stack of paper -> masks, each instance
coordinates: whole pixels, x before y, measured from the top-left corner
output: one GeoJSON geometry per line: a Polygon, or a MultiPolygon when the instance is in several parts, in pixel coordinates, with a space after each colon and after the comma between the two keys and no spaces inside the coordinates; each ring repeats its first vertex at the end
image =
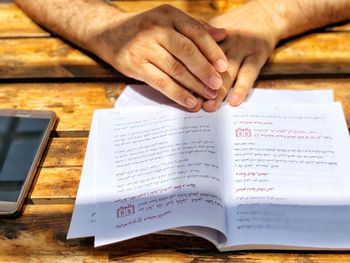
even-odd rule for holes
{"type": "Polygon", "coordinates": [[[97,110],[93,117],[85,159],[68,238],[95,237],[95,246],[103,245],[167,229],[175,229],[199,235],[211,241],[221,250],[253,248],[338,248],[342,249],[350,247],[348,240],[350,212],[349,206],[350,196],[347,190],[350,185],[348,157],[350,152],[350,142],[340,103],[333,103],[333,92],[329,90],[302,91],[254,89],[242,106],[235,108],[225,105],[215,113],[186,113],[157,92],[143,84],[126,87],[116,104],[116,109],[97,110]],[[325,221],[314,221],[321,216],[325,217],[325,221]],[[342,224],[341,231],[335,229],[342,224]],[[299,222],[289,222],[298,218],[299,222]]]}

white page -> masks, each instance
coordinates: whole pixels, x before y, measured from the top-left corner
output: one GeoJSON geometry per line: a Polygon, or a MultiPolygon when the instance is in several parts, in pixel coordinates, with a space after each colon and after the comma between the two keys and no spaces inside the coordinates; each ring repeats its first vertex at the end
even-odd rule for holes
{"type": "Polygon", "coordinates": [[[252,88],[245,102],[248,103],[308,103],[314,103],[333,102],[334,98],[333,90],[329,89],[325,90],[286,90],[270,89],[252,88]]]}
{"type": "Polygon", "coordinates": [[[299,246],[327,248],[350,248],[350,168],[349,164],[350,148],[350,140],[340,103],[320,104],[292,104],[278,105],[267,107],[263,104],[246,104],[234,109],[225,107],[227,121],[223,129],[226,136],[225,146],[223,150],[225,175],[225,182],[227,197],[225,201],[228,208],[227,216],[229,239],[225,249],[231,249],[236,245],[272,245],[299,246]]]}
{"type": "MultiPolygon", "coordinates": [[[[286,90],[253,88],[250,92],[245,102],[254,103],[260,102],[279,103],[313,103],[332,102],[334,97],[332,89],[324,90],[286,90]]],[[[158,91],[146,85],[128,85],[120,95],[115,104],[115,108],[133,108],[141,106],[169,106],[175,108],[179,108],[176,104],[158,91]]]]}
{"type": "Polygon", "coordinates": [[[109,116],[98,117],[98,126],[104,129],[98,129],[97,138],[96,182],[97,192],[97,223],[95,237],[95,245],[97,246],[119,241],[146,234],[173,228],[187,226],[199,226],[213,228],[225,234],[225,211],[222,201],[222,183],[219,151],[217,142],[215,114],[201,113],[191,113],[149,107],[138,111],[118,112],[110,109],[109,116]]]}
{"type": "MultiPolygon", "coordinates": [[[[68,238],[75,238],[80,237],[93,236],[94,230],[93,222],[95,222],[94,215],[96,215],[94,199],[95,199],[94,192],[95,188],[94,179],[94,156],[95,151],[93,146],[96,138],[94,124],[93,118],[89,136],[89,140],[86,152],[83,170],[81,177],[73,214],[68,234],[68,238]]],[[[249,96],[249,102],[269,101],[270,102],[288,102],[292,101],[296,102],[300,101],[307,102],[328,102],[333,100],[333,90],[313,90],[307,91],[283,90],[253,89],[249,96]]],[[[172,101],[157,91],[146,85],[128,85],[116,101],[115,107],[120,108],[136,108],[143,106],[172,105],[173,108],[178,108],[172,101]]]]}
{"type": "Polygon", "coordinates": [[[171,100],[161,93],[147,85],[127,85],[121,94],[120,94],[115,103],[115,108],[133,108],[143,106],[158,106],[163,105],[172,106],[176,107],[176,104],[171,100]]]}

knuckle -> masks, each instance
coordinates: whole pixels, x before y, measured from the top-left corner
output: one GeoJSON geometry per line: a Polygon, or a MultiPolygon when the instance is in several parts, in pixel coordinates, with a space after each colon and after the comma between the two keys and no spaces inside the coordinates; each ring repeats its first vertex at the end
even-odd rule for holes
{"type": "Polygon", "coordinates": [[[209,55],[209,57],[211,61],[215,61],[221,58],[222,58],[223,51],[222,53],[222,51],[218,46],[216,47],[211,48],[209,55]]]}
{"type": "Polygon", "coordinates": [[[192,56],[194,54],[195,50],[193,45],[191,41],[186,39],[181,39],[177,44],[178,48],[181,50],[185,57],[186,56],[192,56]]]}
{"type": "Polygon", "coordinates": [[[175,8],[172,6],[168,4],[164,4],[160,6],[156,9],[158,10],[162,13],[167,14],[171,14],[169,13],[175,12],[175,8]]]}
{"type": "Polygon", "coordinates": [[[239,84],[238,82],[235,86],[235,89],[237,92],[243,96],[245,96],[248,92],[249,91],[251,86],[250,85],[251,82],[246,79],[240,79],[239,84]]]}
{"type": "Polygon", "coordinates": [[[184,74],[184,67],[182,63],[180,61],[176,60],[172,63],[171,67],[171,71],[172,77],[173,75],[176,79],[176,77],[181,76],[184,74]]]}
{"type": "Polygon", "coordinates": [[[190,23],[187,27],[188,34],[194,37],[194,38],[198,38],[203,37],[206,33],[205,29],[204,28],[201,24],[197,22],[190,23]]]}
{"type": "Polygon", "coordinates": [[[256,72],[256,70],[254,68],[250,67],[246,67],[241,70],[240,75],[242,75],[244,77],[245,81],[248,81],[250,79],[255,78],[256,72]]]}
{"type": "Polygon", "coordinates": [[[160,76],[155,79],[154,80],[154,84],[157,90],[158,90],[163,93],[166,93],[168,85],[168,79],[165,77],[160,76]]]}
{"type": "Polygon", "coordinates": [[[234,61],[230,61],[232,62],[228,64],[228,67],[227,74],[224,76],[227,77],[233,81],[234,78],[236,77],[238,69],[239,65],[238,67],[238,62],[234,61]]]}
{"type": "Polygon", "coordinates": [[[159,20],[154,17],[150,16],[146,16],[140,21],[138,29],[139,29],[138,32],[141,32],[147,30],[153,30],[159,27],[160,26],[159,21],[159,20]]]}
{"type": "Polygon", "coordinates": [[[235,86],[234,90],[237,95],[241,98],[242,98],[246,97],[247,93],[248,95],[249,89],[247,86],[243,86],[242,84],[235,86]]]}
{"type": "Polygon", "coordinates": [[[250,40],[249,43],[247,41],[243,40],[242,41],[242,46],[244,45],[246,49],[250,51],[251,54],[259,55],[260,54],[268,54],[271,49],[270,44],[260,39],[248,39],[250,40]]]}
{"type": "Polygon", "coordinates": [[[264,51],[267,47],[265,45],[267,44],[263,43],[257,43],[251,46],[251,50],[252,54],[259,54],[264,51]]]}

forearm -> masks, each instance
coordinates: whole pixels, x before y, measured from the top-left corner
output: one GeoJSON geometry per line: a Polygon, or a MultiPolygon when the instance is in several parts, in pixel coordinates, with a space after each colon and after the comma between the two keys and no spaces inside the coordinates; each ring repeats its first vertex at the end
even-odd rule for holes
{"type": "Polygon", "coordinates": [[[104,23],[114,23],[123,19],[123,13],[114,7],[102,0],[29,0],[14,0],[16,4],[20,6],[29,16],[39,24],[52,31],[60,35],[82,47],[92,51],[91,41],[93,37],[99,34],[106,26],[104,23]]]}
{"type": "Polygon", "coordinates": [[[350,0],[258,0],[256,3],[262,6],[266,11],[270,12],[271,18],[277,30],[279,40],[287,38],[309,30],[345,20],[350,19],[350,0]]]}

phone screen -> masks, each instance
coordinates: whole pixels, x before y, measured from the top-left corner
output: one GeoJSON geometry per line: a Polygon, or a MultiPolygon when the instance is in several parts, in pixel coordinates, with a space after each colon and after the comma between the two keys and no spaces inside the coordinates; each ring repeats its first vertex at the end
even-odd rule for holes
{"type": "Polygon", "coordinates": [[[46,118],[32,118],[0,116],[0,201],[6,201],[13,202],[17,201],[24,183],[41,142],[45,133],[47,126],[49,125],[50,119],[46,118]]]}

